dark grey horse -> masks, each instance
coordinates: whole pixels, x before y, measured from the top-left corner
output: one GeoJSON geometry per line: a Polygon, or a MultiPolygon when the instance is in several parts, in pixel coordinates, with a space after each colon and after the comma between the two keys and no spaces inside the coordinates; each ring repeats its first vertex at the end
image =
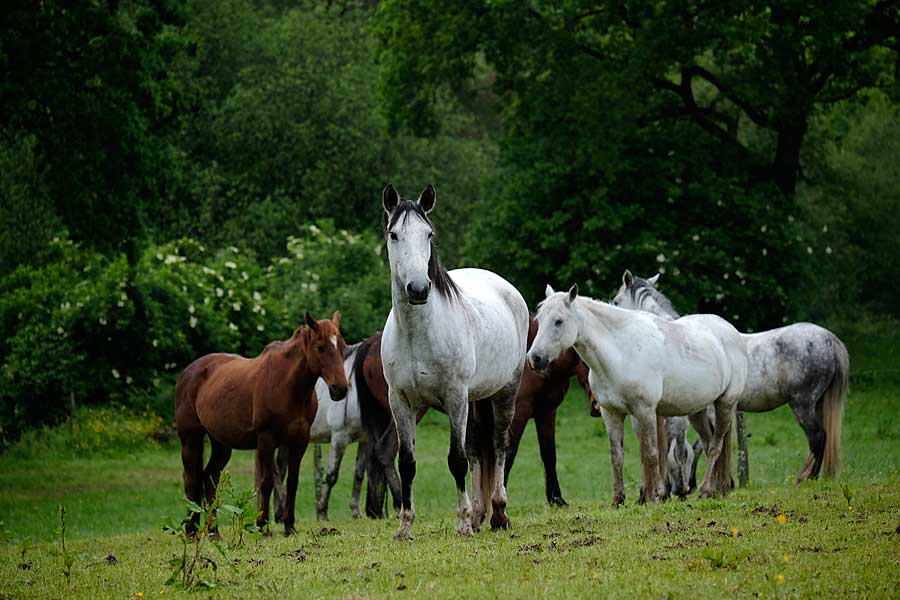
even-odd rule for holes
{"type": "MultiPolygon", "coordinates": [[[[748,343],[749,371],[744,391],[738,403],[738,410],[746,412],[766,412],[788,403],[808,438],[810,452],[797,478],[799,482],[817,476],[824,466],[825,477],[834,478],[838,472],[843,410],[848,390],[849,356],[845,346],[831,331],[810,323],[797,323],[785,327],[754,334],[742,334],[748,343]]],[[[655,286],[659,275],[644,280],[625,270],[623,283],[612,304],[625,308],[642,310],[673,319],[680,317],[671,303],[655,286]]]]}

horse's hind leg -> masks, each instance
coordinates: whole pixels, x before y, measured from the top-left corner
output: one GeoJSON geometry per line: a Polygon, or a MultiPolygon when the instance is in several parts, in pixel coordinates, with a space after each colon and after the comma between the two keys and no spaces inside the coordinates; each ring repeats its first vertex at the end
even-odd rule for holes
{"type": "Polygon", "coordinates": [[[291,536],[295,531],[294,527],[295,517],[295,502],[299,479],[299,472],[301,460],[308,444],[308,437],[289,445],[288,462],[285,502],[283,521],[285,529],[285,536],[291,536]]]}
{"type": "Polygon", "coordinates": [[[473,532],[472,523],[472,508],[466,489],[466,479],[468,468],[468,461],[466,449],[467,426],[469,407],[468,398],[462,393],[452,400],[445,403],[450,420],[450,446],[448,456],[448,467],[456,482],[458,501],[458,533],[463,536],[471,536],[473,532]]]}
{"type": "MultiPolygon", "coordinates": [[[[179,432],[182,449],[181,453],[183,466],[183,481],[185,493],[188,500],[198,505],[202,503],[203,489],[203,462],[205,430],[198,428],[185,432],[179,432]]],[[[193,535],[196,531],[199,518],[198,513],[191,513],[191,518],[186,527],[189,534],[193,535]]]]}
{"type": "MultiPolygon", "coordinates": [[[[715,432],[707,449],[707,468],[703,483],[700,489],[700,498],[712,497],[721,492],[725,494],[730,487],[730,447],[726,450],[723,443],[730,443],[731,422],[734,417],[735,402],[719,398],[715,403],[715,432]]],[[[692,417],[691,423],[696,425],[692,417]]]]}
{"type": "Polygon", "coordinates": [[[258,492],[258,509],[260,513],[256,524],[264,531],[264,535],[272,535],[268,529],[270,508],[270,499],[274,483],[274,458],[275,450],[274,441],[270,433],[257,433],[256,468],[257,486],[258,492]]]}
{"type": "Polygon", "coordinates": [[[509,529],[510,521],[507,512],[508,497],[504,479],[506,457],[509,444],[509,429],[515,413],[516,394],[520,385],[521,371],[519,371],[510,384],[491,398],[491,404],[493,415],[493,433],[492,437],[494,454],[493,477],[493,489],[489,496],[489,490],[484,490],[485,498],[491,497],[492,506],[491,525],[492,529],[509,529]]]}
{"type": "Polygon", "coordinates": [[[603,420],[608,433],[611,455],[611,462],[614,479],[613,485],[614,489],[612,505],[616,507],[624,503],[625,498],[623,472],[624,452],[624,415],[612,413],[601,407],[600,409],[603,420]]]}
{"type": "MultiPolygon", "coordinates": [[[[211,506],[215,500],[216,494],[222,471],[229,462],[232,452],[231,448],[219,442],[210,436],[211,453],[209,460],[203,473],[203,482],[206,506],[211,506]]],[[[214,537],[218,537],[218,527],[216,526],[210,530],[214,537]]]]}
{"type": "Polygon", "coordinates": [[[662,500],[665,495],[665,485],[660,476],[659,467],[659,453],[657,423],[657,418],[654,406],[647,406],[643,412],[632,415],[633,421],[639,422],[639,432],[641,460],[643,477],[642,494],[638,502],[642,503],[646,501],[655,502],[662,500]]]}
{"type": "Polygon", "coordinates": [[[366,466],[367,446],[368,442],[362,437],[358,442],[357,454],[355,462],[353,486],[349,506],[351,513],[353,519],[360,518],[360,497],[362,485],[365,474],[366,466]]]}
{"type": "Polygon", "coordinates": [[[333,432],[330,445],[329,459],[325,481],[321,497],[317,500],[317,516],[319,520],[328,521],[328,506],[331,492],[338,479],[340,466],[349,441],[349,437],[345,431],[333,432]]]}
{"type": "Polygon", "coordinates": [[[810,453],[797,477],[798,482],[811,478],[817,478],[823,461],[826,437],[822,419],[817,412],[813,401],[807,396],[792,398],[790,405],[797,419],[807,436],[810,453]]]}
{"type": "Polygon", "coordinates": [[[281,445],[277,449],[273,463],[273,491],[274,519],[276,523],[280,523],[283,519],[285,498],[284,481],[287,471],[289,449],[285,445],[281,445]]]}

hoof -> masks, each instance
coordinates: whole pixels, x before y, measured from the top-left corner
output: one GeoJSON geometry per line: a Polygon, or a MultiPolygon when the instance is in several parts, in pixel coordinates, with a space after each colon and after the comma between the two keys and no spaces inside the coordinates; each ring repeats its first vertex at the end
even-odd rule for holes
{"type": "Polygon", "coordinates": [[[470,521],[465,519],[461,519],[458,524],[458,531],[459,535],[466,538],[472,537],[474,533],[470,521]]]}
{"type": "Polygon", "coordinates": [[[328,521],[328,517],[327,512],[317,512],[317,520],[321,522],[326,522],[328,521]]]}
{"type": "Polygon", "coordinates": [[[262,536],[267,538],[272,537],[272,532],[268,530],[264,530],[262,534],[262,536]]]}
{"type": "Polygon", "coordinates": [[[411,531],[405,530],[402,527],[394,536],[394,540],[402,542],[407,541],[411,541],[414,539],[411,531]]]}
{"type": "Polygon", "coordinates": [[[290,537],[296,533],[296,530],[292,527],[290,528],[285,528],[284,535],[284,537],[290,537]]]}
{"type": "Polygon", "coordinates": [[[700,490],[699,497],[700,499],[715,498],[717,494],[715,490],[710,488],[705,488],[700,490]]]}
{"type": "Polygon", "coordinates": [[[506,514],[494,513],[491,519],[491,530],[506,529],[510,529],[510,520],[506,514]]]}
{"type": "Polygon", "coordinates": [[[549,505],[554,506],[561,508],[568,507],[567,502],[560,496],[549,499],[549,505]]]}
{"type": "Polygon", "coordinates": [[[361,516],[360,512],[358,509],[356,510],[351,511],[351,515],[353,519],[359,519],[361,516]]]}
{"type": "Polygon", "coordinates": [[[624,505],[625,499],[624,494],[615,494],[612,501],[612,507],[617,508],[622,505],[624,505]]]}

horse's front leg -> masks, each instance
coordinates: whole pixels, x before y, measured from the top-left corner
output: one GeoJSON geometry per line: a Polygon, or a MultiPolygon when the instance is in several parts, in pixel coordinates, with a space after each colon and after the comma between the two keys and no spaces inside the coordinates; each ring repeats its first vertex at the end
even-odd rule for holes
{"type": "Polygon", "coordinates": [[[349,505],[352,517],[353,519],[360,518],[360,498],[361,490],[366,468],[367,447],[368,441],[361,437],[358,442],[358,448],[355,462],[353,486],[349,505]]]}
{"type": "Polygon", "coordinates": [[[568,506],[562,496],[557,474],[556,463],[555,430],[557,410],[553,409],[552,411],[546,411],[535,415],[535,423],[539,446],[545,474],[546,497],[549,504],[559,506],[568,506]]]}
{"type": "Polygon", "coordinates": [[[347,446],[349,442],[349,435],[344,431],[334,431],[331,438],[328,467],[321,497],[317,500],[317,516],[320,521],[328,521],[328,506],[331,492],[338,479],[340,466],[347,446]]]}
{"type": "Polygon", "coordinates": [[[665,494],[665,486],[660,477],[659,468],[659,449],[657,435],[657,418],[655,406],[647,404],[636,410],[632,416],[639,425],[639,435],[642,470],[642,492],[639,500],[640,504],[646,501],[657,502],[661,500],[665,494]]]}
{"type": "Polygon", "coordinates": [[[275,445],[271,433],[257,433],[256,472],[258,494],[258,509],[260,513],[257,519],[257,525],[267,536],[272,534],[267,528],[269,521],[270,499],[274,484],[274,461],[275,445]]]}
{"type": "Polygon", "coordinates": [[[401,540],[413,540],[412,527],[415,515],[412,486],[416,471],[415,446],[416,430],[415,412],[392,388],[389,392],[390,405],[393,414],[399,442],[399,473],[401,485],[401,501],[400,524],[394,539],[401,540]]]}
{"type": "Polygon", "coordinates": [[[467,426],[469,406],[468,398],[463,394],[458,394],[454,397],[449,399],[445,403],[450,421],[450,446],[448,456],[448,467],[456,483],[458,499],[458,534],[467,537],[473,534],[472,520],[472,508],[469,497],[466,491],[466,478],[468,470],[468,461],[466,447],[467,426]]]}
{"type": "Polygon", "coordinates": [[[286,487],[285,504],[283,519],[285,530],[285,536],[291,536],[295,531],[294,527],[295,519],[295,505],[299,479],[299,471],[302,457],[308,445],[308,436],[288,446],[289,450],[286,487]]]}
{"type": "Polygon", "coordinates": [[[609,437],[611,457],[611,462],[614,479],[614,490],[612,504],[615,507],[624,503],[625,498],[623,472],[624,452],[624,415],[610,412],[601,406],[600,411],[609,437]]]}

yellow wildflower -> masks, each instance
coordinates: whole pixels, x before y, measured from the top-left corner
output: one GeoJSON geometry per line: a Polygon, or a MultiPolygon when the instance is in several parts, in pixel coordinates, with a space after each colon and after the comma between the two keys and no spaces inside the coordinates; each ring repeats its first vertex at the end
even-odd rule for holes
{"type": "Polygon", "coordinates": [[[783,575],[779,574],[780,575],[776,575],[775,580],[776,584],[781,585],[784,583],[785,579],[783,575]]]}
{"type": "Polygon", "coordinates": [[[786,515],[782,514],[780,514],[776,517],[778,522],[782,525],[786,523],[787,519],[786,515]]]}
{"type": "Polygon", "coordinates": [[[784,554],[783,556],[783,560],[786,562],[790,561],[789,560],[789,556],[788,554],[784,554]]]}
{"type": "Polygon", "coordinates": [[[732,528],[731,532],[733,537],[737,537],[738,535],[738,529],[736,528],[732,528]]]}

